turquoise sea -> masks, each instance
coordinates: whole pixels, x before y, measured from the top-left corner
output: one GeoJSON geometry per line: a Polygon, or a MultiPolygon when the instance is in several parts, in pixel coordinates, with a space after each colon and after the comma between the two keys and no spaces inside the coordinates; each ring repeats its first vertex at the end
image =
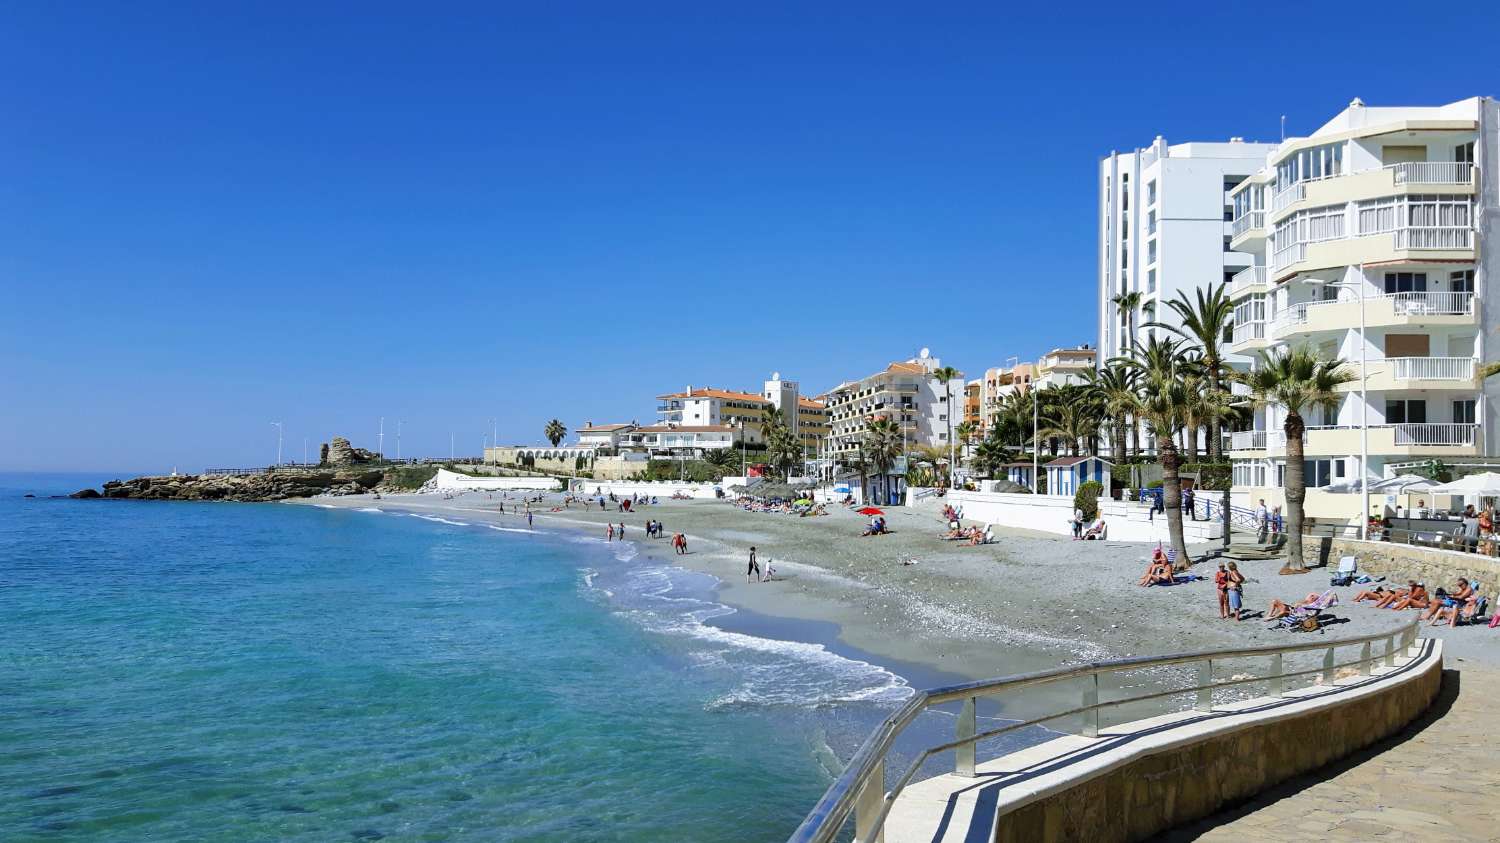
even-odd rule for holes
{"type": "Polygon", "coordinates": [[[290,505],[74,501],[49,498],[108,478],[0,475],[0,838],[7,841],[268,840],[523,840],[732,841],[785,839],[871,727],[910,692],[906,678],[839,648],[813,624],[800,644],[737,631],[765,626],[713,602],[713,578],[676,569],[638,547],[569,534],[532,533],[390,511],[349,511],[290,505]]]}

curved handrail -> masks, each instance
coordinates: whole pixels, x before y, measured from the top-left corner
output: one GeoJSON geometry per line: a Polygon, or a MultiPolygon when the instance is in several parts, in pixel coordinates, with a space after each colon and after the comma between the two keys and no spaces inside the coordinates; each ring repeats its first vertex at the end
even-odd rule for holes
{"type": "Polygon", "coordinates": [[[1335,668],[1372,664],[1379,658],[1393,659],[1395,637],[1401,636],[1404,648],[1416,640],[1419,620],[1404,627],[1347,639],[1126,658],[1062,667],[952,685],[917,692],[878,726],[853,755],[843,771],[788,840],[788,843],[830,843],[847,821],[867,783],[884,788],[884,782],[870,781],[875,774],[884,775],[884,760],[897,736],[928,707],[949,702],[975,699],[1017,689],[1093,676],[1097,682],[1093,702],[981,733],[976,731],[923,752],[904,774],[891,792],[885,793],[867,839],[875,839],[891,805],[924,760],[934,754],[975,743],[1023,727],[1130,703],[1197,692],[1211,694],[1213,689],[1319,673],[1330,675],[1335,668]],[[1209,683],[1102,702],[1097,701],[1098,674],[1203,662],[1208,662],[1209,683]],[[1319,650],[1327,651],[1323,665],[1316,669],[1283,673],[1278,657],[1273,675],[1212,682],[1211,663],[1215,660],[1276,656],[1319,650]],[[1332,658],[1334,648],[1365,645],[1359,660],[1335,664],[1332,658]],[[1371,655],[1370,643],[1387,640],[1387,653],[1371,655]]]}

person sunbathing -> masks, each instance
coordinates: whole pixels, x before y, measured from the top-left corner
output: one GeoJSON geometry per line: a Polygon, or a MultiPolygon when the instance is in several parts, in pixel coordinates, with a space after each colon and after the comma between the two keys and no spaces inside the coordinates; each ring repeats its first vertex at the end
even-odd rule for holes
{"type": "Polygon", "coordinates": [[[1408,581],[1407,588],[1400,588],[1389,591],[1375,603],[1375,608],[1389,608],[1397,602],[1405,599],[1418,584],[1414,581],[1408,581]]]}
{"type": "Polygon", "coordinates": [[[1431,602],[1429,595],[1422,583],[1414,583],[1406,596],[1390,604],[1389,608],[1399,611],[1411,608],[1423,609],[1428,607],[1431,602]]]}
{"type": "Polygon", "coordinates": [[[1317,593],[1309,593],[1302,601],[1295,604],[1287,604],[1277,599],[1273,599],[1265,616],[1267,620],[1276,619],[1290,614],[1294,611],[1305,609],[1312,606],[1318,605],[1324,600],[1324,596],[1317,593]]]}
{"type": "Polygon", "coordinates": [[[1384,587],[1378,585],[1373,590],[1369,589],[1360,591],[1353,599],[1353,602],[1358,603],[1368,600],[1373,602],[1377,602],[1383,599],[1392,592],[1384,587]]]}
{"type": "Polygon", "coordinates": [[[1452,592],[1444,592],[1441,588],[1425,614],[1420,615],[1422,620],[1432,620],[1434,626],[1439,624],[1442,618],[1451,615],[1455,626],[1457,618],[1457,610],[1470,602],[1474,596],[1474,590],[1466,578],[1459,578],[1456,589],[1452,592]]]}
{"type": "Polygon", "coordinates": [[[1145,574],[1137,583],[1141,586],[1149,586],[1158,584],[1169,585],[1173,583],[1171,566],[1162,550],[1159,548],[1154,551],[1152,559],[1145,574]]]}
{"type": "Polygon", "coordinates": [[[1087,530],[1082,537],[1085,540],[1105,540],[1107,537],[1107,525],[1101,515],[1087,530]]]}

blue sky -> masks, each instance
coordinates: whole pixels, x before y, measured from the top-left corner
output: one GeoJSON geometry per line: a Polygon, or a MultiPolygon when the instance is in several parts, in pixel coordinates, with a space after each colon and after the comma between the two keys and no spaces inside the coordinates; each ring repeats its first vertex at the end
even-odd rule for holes
{"type": "MultiPolygon", "coordinates": [[[[476,453],[494,416],[504,442],[537,442],[544,421],[650,419],[656,394],[690,384],[753,388],[775,369],[816,391],[927,347],[969,372],[1094,338],[1094,178],[1098,157],[1154,138],[1275,140],[1283,113],[1291,135],[1310,131],[1358,95],[1371,105],[1426,104],[1500,92],[1500,65],[1470,51],[1408,63],[1404,32],[1378,7],[1328,27],[1274,27],[1275,11],[1058,6],[1059,14],[978,6],[760,4],[732,11],[709,4],[243,5],[106,5],[13,4],[0,14],[0,168],[0,469],[148,471],[263,464],[276,456],[273,421],[285,422],[288,458],[336,433],[373,448],[378,417],[404,420],[404,455],[447,455],[452,431],[463,453],[476,453]],[[1306,56],[1276,72],[1249,57],[1306,56]]],[[[1463,10],[1468,31],[1492,31],[1500,14],[1481,5],[1463,10]]]]}

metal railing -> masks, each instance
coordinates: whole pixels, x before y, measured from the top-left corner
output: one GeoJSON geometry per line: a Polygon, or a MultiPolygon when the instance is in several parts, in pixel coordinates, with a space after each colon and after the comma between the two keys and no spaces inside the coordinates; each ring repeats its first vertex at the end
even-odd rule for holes
{"type": "Polygon", "coordinates": [[[1277,270],[1306,259],[1306,243],[1294,243],[1277,249],[1272,256],[1272,268],[1277,270]]]}
{"type": "Polygon", "coordinates": [[[885,821],[896,799],[930,757],[954,750],[956,775],[975,777],[977,742],[1063,718],[1082,717],[1081,735],[1094,739],[1100,736],[1100,709],[1193,694],[1193,711],[1213,713],[1213,691],[1257,683],[1268,683],[1270,696],[1286,697],[1288,679],[1321,674],[1323,684],[1333,686],[1339,669],[1356,668],[1361,676],[1369,676],[1378,662],[1394,668],[1398,652],[1410,648],[1417,640],[1419,620],[1405,627],[1343,640],[1113,660],[962,684],[918,692],[876,728],[856,752],[844,770],[789,839],[789,843],[832,843],[852,813],[855,823],[855,840],[864,843],[880,841],[885,821]],[[975,710],[980,699],[1016,690],[1038,687],[1073,680],[1084,680],[1080,705],[979,732],[975,710]],[[893,788],[885,791],[885,763],[896,738],[928,708],[961,701],[954,740],[924,749],[896,780],[893,788]],[[1193,684],[1101,702],[1099,676],[1185,664],[1196,665],[1193,684]],[[1248,675],[1241,664],[1231,678],[1214,680],[1214,661],[1269,657],[1266,675],[1248,675]],[[1285,671],[1285,655],[1323,650],[1322,665],[1309,669],[1285,671]],[[1359,646],[1359,657],[1339,663],[1335,657],[1338,648],[1359,646]],[[1384,647],[1377,653],[1372,645],[1383,641],[1384,647]]]}
{"type": "Polygon", "coordinates": [[[1398,357],[1386,359],[1391,365],[1392,376],[1397,379],[1452,380],[1459,381],[1472,381],[1475,374],[1475,359],[1471,357],[1398,357]]]}
{"type": "Polygon", "coordinates": [[[1265,212],[1257,210],[1248,212],[1235,219],[1232,224],[1232,237],[1238,237],[1248,231],[1264,228],[1265,212]]]}
{"type": "Polygon", "coordinates": [[[1253,340],[1266,339],[1266,323],[1262,321],[1253,321],[1255,322],[1238,323],[1233,326],[1232,345],[1253,340]]]}
{"type": "Polygon", "coordinates": [[[1384,169],[1391,170],[1395,184],[1409,184],[1413,183],[1432,184],[1467,184],[1472,182],[1473,164],[1465,162],[1405,162],[1385,166],[1384,169]]]}
{"type": "Polygon", "coordinates": [[[1392,302],[1393,309],[1397,315],[1413,316],[1428,315],[1466,315],[1472,312],[1473,294],[1469,292],[1402,292],[1386,295],[1392,302]]]}
{"type": "Polygon", "coordinates": [[[1475,444],[1478,428],[1478,424],[1454,423],[1399,423],[1390,426],[1394,428],[1395,444],[1399,446],[1471,446],[1475,444]]]}
{"type": "Polygon", "coordinates": [[[1468,249],[1473,247],[1473,231],[1470,227],[1454,226],[1416,227],[1399,228],[1394,231],[1394,248],[1419,250],[1432,249],[1468,249]]]}
{"type": "Polygon", "coordinates": [[[1231,280],[1231,291],[1235,292],[1253,286],[1266,284],[1267,279],[1265,266],[1250,266],[1236,273],[1231,280]]]}
{"type": "Polygon", "coordinates": [[[1272,202],[1272,211],[1277,212],[1305,198],[1306,194],[1306,187],[1305,182],[1297,182],[1275,193],[1272,202]]]}
{"type": "Polygon", "coordinates": [[[1267,430],[1251,430],[1234,432],[1231,438],[1231,450],[1264,450],[1267,446],[1267,430]]]}

